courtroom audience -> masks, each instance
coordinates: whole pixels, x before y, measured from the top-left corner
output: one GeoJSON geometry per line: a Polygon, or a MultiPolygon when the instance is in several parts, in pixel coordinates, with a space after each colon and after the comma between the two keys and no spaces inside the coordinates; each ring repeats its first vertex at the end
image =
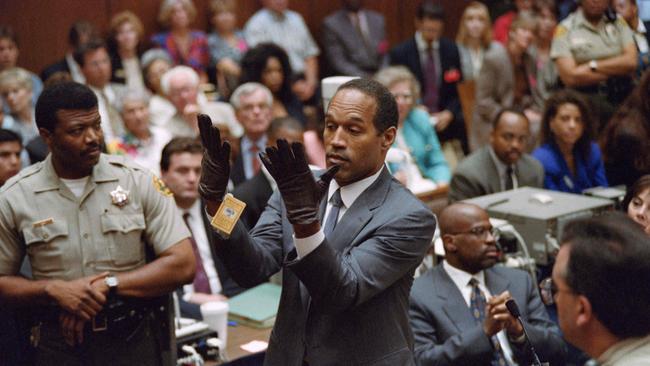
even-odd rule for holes
{"type": "Polygon", "coordinates": [[[38,131],[35,120],[34,106],[32,101],[33,87],[31,74],[26,70],[18,67],[14,67],[0,72],[0,95],[4,101],[7,111],[0,127],[11,130],[19,134],[22,138],[22,144],[25,145],[32,139],[38,135],[38,131]]]}
{"type": "Polygon", "coordinates": [[[394,176],[408,188],[413,191],[420,191],[419,186],[435,188],[435,184],[431,185],[431,182],[444,185],[448,183],[451,178],[450,170],[443,153],[435,131],[429,124],[429,117],[426,111],[416,106],[416,102],[420,96],[419,84],[413,75],[405,66],[394,66],[383,69],[375,75],[375,79],[388,88],[396,100],[399,114],[397,135],[392,149],[399,149],[407,158],[399,163],[388,164],[394,176]],[[430,182],[421,182],[426,179],[430,182]]]}
{"type": "Polygon", "coordinates": [[[119,108],[124,124],[124,133],[107,142],[107,151],[111,154],[116,154],[129,156],[133,161],[159,175],[159,169],[160,155],[163,148],[172,137],[166,129],[151,125],[148,102],[149,98],[147,93],[139,89],[134,90],[129,90],[122,96],[119,104],[119,108]]]}
{"type": "Polygon", "coordinates": [[[227,100],[237,85],[241,72],[240,61],[244,54],[248,48],[243,32],[237,28],[237,4],[236,0],[212,0],[209,4],[211,31],[208,35],[208,44],[210,55],[210,65],[215,68],[217,85],[220,95],[227,100]]]}
{"type": "Polygon", "coordinates": [[[326,59],[333,74],[350,76],[369,77],[385,65],[388,49],[388,43],[386,36],[384,16],[379,12],[365,8],[363,0],[340,0],[342,8],[327,16],[323,21],[321,31],[321,38],[326,59]]]}
{"type": "Polygon", "coordinates": [[[249,50],[244,56],[241,62],[242,72],[240,83],[255,82],[261,83],[269,89],[273,95],[272,117],[275,118],[290,116],[298,120],[304,125],[306,124],[306,118],[303,112],[303,105],[299,98],[292,92],[290,75],[292,74],[291,67],[287,54],[282,48],[275,44],[271,43],[261,43],[249,50]]]}
{"type": "Polygon", "coordinates": [[[493,36],[495,40],[505,45],[507,44],[510,36],[511,26],[515,19],[519,16],[533,16],[535,0],[514,0],[514,9],[509,11],[495,19],[493,27],[493,36]]]}
{"type": "Polygon", "coordinates": [[[544,179],[544,170],[540,163],[533,157],[524,152],[530,136],[529,121],[522,112],[511,109],[503,109],[494,119],[490,136],[490,144],[474,152],[459,163],[452,177],[448,197],[450,203],[461,200],[513,189],[526,186],[542,188],[544,179]]]}
{"type": "MultiPolygon", "coordinates": [[[[0,72],[7,69],[17,67],[18,65],[18,58],[20,53],[18,41],[18,37],[11,26],[0,25],[0,72]]],[[[43,88],[43,84],[40,78],[32,72],[27,70],[32,81],[32,102],[34,106],[43,88]]]]}
{"type": "Polygon", "coordinates": [[[203,82],[207,81],[207,76],[206,69],[209,63],[209,53],[206,33],[190,28],[196,18],[197,14],[196,8],[191,0],[163,0],[158,15],[158,22],[166,31],[155,34],[151,37],[151,42],[156,46],[166,51],[170,56],[175,65],[186,65],[192,67],[198,74],[203,82]]]}
{"type": "Polygon", "coordinates": [[[603,151],[605,168],[608,181],[612,186],[623,184],[627,186],[631,185],[640,177],[645,174],[650,174],[650,72],[645,72],[639,84],[616,112],[601,135],[601,143],[603,151]]]}
{"type": "Polygon", "coordinates": [[[314,98],[319,82],[319,72],[318,57],[320,51],[302,17],[299,13],[288,9],[289,0],[261,0],[263,7],[249,18],[244,28],[245,38],[251,48],[261,43],[273,42],[283,48],[288,55],[293,73],[290,77],[293,90],[302,102],[306,102],[314,98]]]}
{"type": "Polygon", "coordinates": [[[124,84],[130,89],[137,89],[144,90],[145,88],[143,73],[140,63],[140,58],[143,48],[144,28],[142,23],[138,17],[132,12],[127,10],[116,14],[112,17],[109,29],[108,46],[112,69],[111,81],[117,83],[124,84]]]}
{"type": "Polygon", "coordinates": [[[142,71],[146,88],[150,91],[152,95],[149,104],[152,123],[155,125],[161,126],[174,115],[175,109],[162,90],[161,83],[162,76],[172,67],[172,60],[166,52],[160,49],[152,49],[147,51],[142,55],[140,63],[142,67],[142,71]]]}
{"type": "Polygon", "coordinates": [[[591,218],[575,220],[564,227],[560,249],[553,268],[552,280],[547,281],[547,298],[557,305],[560,327],[566,340],[585,352],[603,366],[650,366],[650,318],[647,313],[650,306],[650,286],[645,286],[650,280],[650,240],[642,228],[624,214],[616,212],[591,218]]]}
{"type": "Polygon", "coordinates": [[[391,65],[402,65],[407,67],[418,79],[422,93],[422,103],[427,109],[431,117],[431,121],[442,143],[453,140],[457,140],[461,143],[463,152],[468,153],[466,131],[456,84],[462,80],[460,55],[455,42],[443,37],[443,33],[445,17],[444,9],[439,4],[432,1],[422,1],[416,12],[415,19],[416,31],[413,37],[393,47],[389,53],[391,65]]]}
{"type": "Polygon", "coordinates": [[[99,33],[94,24],[86,20],[78,20],[72,24],[68,32],[68,47],[64,58],[44,68],[40,75],[43,82],[46,83],[51,76],[57,73],[62,72],[70,74],[73,80],[80,83],[85,83],[85,78],[81,71],[80,67],[74,58],[74,54],[76,49],[90,40],[99,37],[99,33]]]}
{"type": "Polygon", "coordinates": [[[491,23],[487,5],[477,1],[473,1],[468,4],[463,13],[459,22],[458,30],[456,36],[456,43],[459,51],[463,78],[464,81],[473,80],[477,78],[481,69],[485,55],[488,49],[495,46],[492,37],[491,23]]]}
{"type": "Polygon", "coordinates": [[[650,22],[647,20],[641,20],[639,12],[639,7],[636,0],[612,0],[612,6],[621,17],[626,21],[632,32],[638,55],[637,75],[639,79],[645,69],[646,70],[650,64],[650,35],[649,31],[650,27],[650,22]]]}
{"type": "Polygon", "coordinates": [[[622,207],[629,217],[639,224],[643,228],[646,233],[650,235],[650,175],[644,175],[637,180],[628,190],[622,202],[622,207]]]}
{"type": "Polygon", "coordinates": [[[23,146],[21,135],[11,130],[0,128],[0,188],[4,185],[6,181],[15,175],[18,174],[21,168],[21,153],[23,146]]]}
{"type": "Polygon", "coordinates": [[[556,90],[560,88],[557,70],[556,66],[550,56],[551,45],[552,41],[558,21],[558,9],[556,0],[536,0],[535,6],[537,17],[537,23],[538,23],[534,45],[534,52],[536,59],[536,66],[537,71],[536,76],[540,95],[545,100],[556,90]]]}
{"type": "Polygon", "coordinates": [[[527,16],[519,16],[511,23],[510,36],[505,47],[496,45],[487,51],[476,84],[476,98],[470,137],[470,146],[473,152],[489,143],[490,124],[498,112],[504,108],[522,109],[530,122],[530,132],[533,139],[527,143],[533,146],[539,131],[543,102],[536,84],[536,60],[530,48],[533,42],[537,23],[535,19],[527,16]]]}
{"type": "Polygon", "coordinates": [[[544,169],[544,188],[552,190],[580,194],[586,189],[598,186],[608,186],[600,149],[593,139],[594,121],[587,103],[579,93],[569,89],[556,92],[547,100],[542,122],[541,139],[541,146],[531,153],[542,165],[544,169]]]}

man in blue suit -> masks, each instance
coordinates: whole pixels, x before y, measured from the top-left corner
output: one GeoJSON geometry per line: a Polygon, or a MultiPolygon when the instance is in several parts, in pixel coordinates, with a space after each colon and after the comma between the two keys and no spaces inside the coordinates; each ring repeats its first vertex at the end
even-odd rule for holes
{"type": "MultiPolygon", "coordinates": [[[[408,323],[408,297],[414,272],[430,246],[435,227],[435,218],[427,208],[391,176],[384,164],[385,157],[395,138],[398,114],[395,100],[388,90],[375,80],[355,79],[342,85],[332,99],[326,112],[324,137],[328,170],[316,181],[307,165],[302,144],[278,140],[277,147],[268,147],[262,160],[278,186],[256,225],[249,234],[240,221],[229,236],[215,232],[217,253],[238,283],[246,287],[258,284],[275,272],[282,270],[283,278],[280,305],[265,360],[265,365],[299,366],[306,365],[414,365],[412,333],[408,323]]],[[[214,214],[227,186],[229,165],[227,144],[221,144],[217,129],[202,117],[199,122],[205,150],[200,191],[207,204],[209,214],[214,214]]]]}
{"type": "Polygon", "coordinates": [[[446,254],[445,260],[416,280],[411,293],[410,320],[415,338],[415,354],[418,365],[530,365],[532,355],[525,343],[523,328],[509,313],[505,305],[507,299],[514,299],[518,305],[530,340],[542,361],[555,365],[564,365],[565,346],[558,329],[549,319],[534,283],[526,272],[505,267],[495,266],[499,255],[496,245],[498,234],[491,226],[487,213],[480,207],[464,203],[456,203],[444,209],[440,216],[440,229],[446,254]]]}

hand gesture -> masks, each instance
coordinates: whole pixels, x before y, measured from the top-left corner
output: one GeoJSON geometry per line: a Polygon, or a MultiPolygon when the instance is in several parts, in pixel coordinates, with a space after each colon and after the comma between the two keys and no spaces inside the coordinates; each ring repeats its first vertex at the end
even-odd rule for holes
{"type": "Polygon", "coordinates": [[[488,302],[486,312],[486,323],[489,321],[493,323],[498,324],[499,330],[505,329],[508,335],[513,338],[517,338],[523,334],[523,329],[520,324],[509,312],[505,304],[511,297],[508,291],[504,291],[503,293],[495,297],[492,297],[488,302]]]}
{"type": "Polygon", "coordinates": [[[202,162],[202,171],[199,186],[199,192],[202,198],[207,201],[214,202],[222,201],[226,191],[229,179],[230,167],[229,157],[231,148],[229,143],[221,141],[220,133],[218,128],[212,124],[210,117],[204,114],[198,114],[198,121],[199,129],[204,152],[202,162]]]}
{"type": "Polygon", "coordinates": [[[105,295],[93,287],[92,282],[98,279],[105,277],[108,273],[104,273],[90,277],[86,277],[71,281],[66,281],[58,280],[52,281],[47,285],[46,290],[50,297],[65,311],[83,320],[89,320],[101,310],[106,300],[105,295]]]}
{"type": "Polygon", "coordinates": [[[277,147],[267,147],[265,152],[260,154],[262,162],[275,180],[284,201],[289,221],[295,225],[307,225],[318,221],[318,212],[320,201],[327,190],[330,182],[338,170],[339,166],[334,166],[323,173],[318,181],[315,180],[305,157],[304,146],[300,143],[292,143],[290,147],[286,140],[278,139],[277,147]]]}

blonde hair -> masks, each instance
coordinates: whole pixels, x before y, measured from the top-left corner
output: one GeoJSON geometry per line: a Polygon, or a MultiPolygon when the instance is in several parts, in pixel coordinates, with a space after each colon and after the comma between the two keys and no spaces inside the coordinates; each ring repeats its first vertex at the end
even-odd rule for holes
{"type": "Polygon", "coordinates": [[[5,87],[6,85],[17,84],[19,88],[26,89],[32,92],[33,88],[33,84],[32,80],[31,75],[28,71],[22,68],[18,67],[13,67],[0,72],[0,89],[5,87]]]}
{"type": "Polygon", "coordinates": [[[197,13],[196,9],[194,5],[191,0],[164,0],[159,11],[158,17],[158,21],[161,25],[165,27],[169,27],[171,15],[174,5],[181,4],[187,13],[188,17],[190,23],[192,23],[196,17],[197,13]]]}
{"type": "Polygon", "coordinates": [[[375,80],[389,89],[394,85],[400,82],[408,82],[410,86],[411,91],[414,102],[420,99],[420,86],[414,75],[404,66],[391,66],[382,69],[373,76],[374,80],[375,80]]]}
{"type": "Polygon", "coordinates": [[[480,2],[476,1],[471,1],[465,9],[460,19],[458,31],[456,39],[457,43],[465,45],[468,41],[469,35],[465,26],[466,20],[469,15],[469,11],[474,10],[478,10],[486,25],[485,29],[481,37],[481,43],[484,48],[488,48],[492,40],[492,26],[487,6],[480,2]]]}
{"type": "Polygon", "coordinates": [[[144,34],[144,29],[143,25],[141,21],[133,12],[128,10],[115,14],[112,18],[110,23],[109,30],[110,38],[115,39],[119,27],[123,24],[128,22],[132,24],[138,36],[138,39],[141,40],[144,34]]]}
{"type": "Polygon", "coordinates": [[[224,12],[230,12],[235,13],[237,7],[236,0],[212,0],[209,4],[209,9],[212,15],[218,14],[224,12]]]}
{"type": "Polygon", "coordinates": [[[534,32],[536,31],[538,24],[537,18],[531,15],[524,14],[520,14],[515,17],[510,26],[509,31],[510,33],[518,29],[522,28],[530,30],[534,32]]]}

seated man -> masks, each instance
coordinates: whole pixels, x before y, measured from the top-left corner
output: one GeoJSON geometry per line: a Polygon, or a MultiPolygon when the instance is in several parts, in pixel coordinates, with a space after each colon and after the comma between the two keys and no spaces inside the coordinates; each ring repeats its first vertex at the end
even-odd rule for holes
{"type": "Polygon", "coordinates": [[[556,326],[550,321],[537,291],[537,287],[528,274],[522,271],[495,265],[499,255],[496,245],[498,233],[491,225],[486,211],[472,204],[456,203],[444,209],[440,216],[440,230],[446,254],[445,260],[415,280],[411,294],[409,316],[415,339],[415,356],[419,365],[512,365],[513,361],[520,365],[530,365],[533,357],[525,343],[524,331],[520,323],[509,314],[505,302],[511,298],[518,304],[528,336],[540,359],[553,365],[564,365],[565,345],[556,326]]]}
{"type": "MultiPolygon", "coordinates": [[[[248,230],[252,229],[256,224],[273,192],[277,187],[273,178],[263,165],[259,172],[250,179],[245,181],[233,189],[233,195],[244,202],[246,206],[240,220],[248,230]]],[[[267,132],[268,137],[267,146],[276,146],[277,140],[282,139],[286,140],[290,143],[297,142],[303,143],[303,138],[304,128],[298,121],[291,117],[283,117],[272,120],[269,128],[267,132]]]]}
{"type": "Polygon", "coordinates": [[[182,293],[179,297],[182,316],[201,320],[200,304],[212,301],[222,301],[243,291],[232,279],[224,266],[214,253],[214,245],[213,238],[209,233],[210,224],[204,212],[204,206],[199,199],[198,186],[201,171],[202,147],[200,142],[193,138],[174,138],[163,148],[160,163],[161,177],[163,181],[173,194],[174,199],[191,234],[191,241],[196,261],[196,271],[193,283],[187,284],[182,287],[182,293]]]}
{"type": "Polygon", "coordinates": [[[510,109],[503,109],[495,118],[490,136],[490,146],[486,146],[476,151],[470,155],[458,165],[450,183],[449,198],[449,203],[461,200],[526,186],[543,188],[544,171],[540,163],[533,157],[524,153],[529,137],[529,121],[523,113],[510,109]]]}
{"type": "Polygon", "coordinates": [[[199,85],[200,81],[199,76],[191,67],[185,66],[175,66],[164,74],[161,79],[161,87],[163,92],[175,108],[175,114],[166,122],[162,125],[175,137],[197,137],[199,132],[197,121],[197,115],[200,113],[209,115],[215,123],[228,125],[228,127],[233,134],[238,137],[242,135],[243,131],[241,125],[237,122],[233,109],[228,103],[207,101],[205,97],[199,90],[199,85]]]}
{"type": "Polygon", "coordinates": [[[650,241],[641,227],[624,215],[620,213],[575,221],[565,227],[561,248],[556,258],[551,281],[544,281],[549,285],[543,293],[549,294],[544,299],[557,304],[560,327],[566,339],[595,359],[601,366],[637,366],[650,365],[650,318],[647,313],[650,308],[650,287],[646,286],[650,278],[650,241]]]}

